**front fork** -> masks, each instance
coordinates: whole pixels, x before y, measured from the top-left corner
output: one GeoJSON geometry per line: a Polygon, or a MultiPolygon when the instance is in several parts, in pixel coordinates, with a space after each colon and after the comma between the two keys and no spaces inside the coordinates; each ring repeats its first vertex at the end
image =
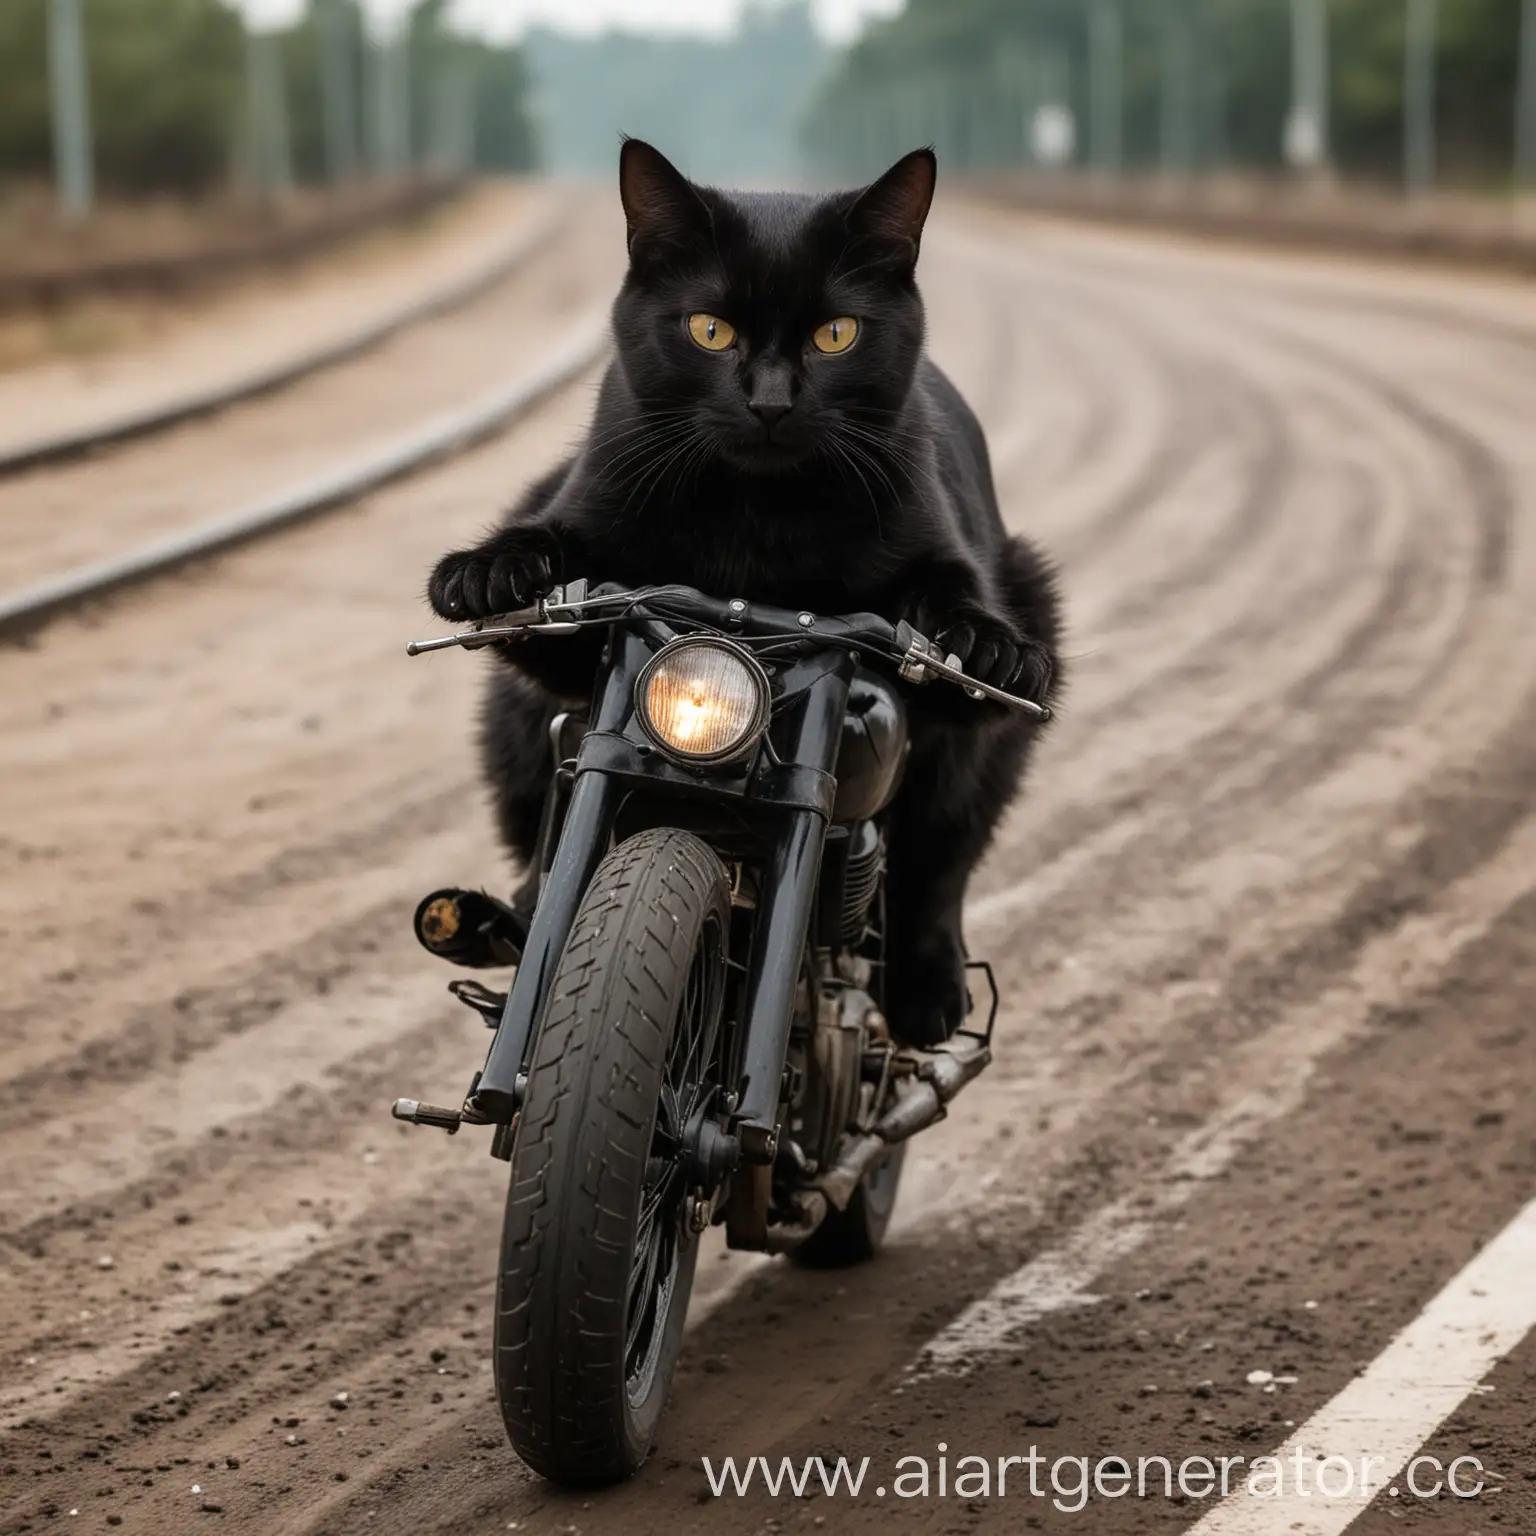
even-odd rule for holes
{"type": "MultiPolygon", "coordinates": [[[[775,728],[776,744],[763,743],[764,765],[746,799],[770,812],[771,838],[764,857],[759,910],[742,1005],[743,1040],[730,1160],[771,1165],[777,1152],[779,1101],[804,947],[814,902],[852,668],[838,657],[798,691],[775,728]]],[[[554,858],[543,880],[521,960],[484,1065],[471,1088],[462,1113],[465,1121],[495,1124],[494,1154],[510,1157],[511,1128],[526,1087],[526,1063],[548,985],[592,875],[610,847],[620,803],[628,790],[645,787],[646,779],[583,764],[579,759],[554,858]]],[[[632,713],[633,667],[628,644],[609,672],[592,726],[598,735],[621,735],[632,713]]]]}
{"type": "MultiPolygon", "coordinates": [[[[611,775],[591,771],[576,777],[554,861],[541,888],[521,960],[485,1063],[466,1101],[466,1117],[508,1128],[519,1108],[526,1082],[525,1063],[549,979],[559,959],[591,877],[608,850],[621,787],[611,775]]],[[[492,1149],[500,1156],[511,1156],[508,1138],[498,1133],[492,1149]]]]}
{"type": "MultiPolygon", "coordinates": [[[[816,889],[826,822],[816,811],[796,810],[785,815],[768,857],[743,1006],[746,1024],[739,1103],[732,1120],[742,1153],[749,1162],[771,1164],[776,1154],[779,1098],[804,945],[816,889]]],[[[526,1084],[525,1065],[547,986],[594,871],[608,850],[623,784],[610,774],[591,770],[576,777],[555,860],[542,886],[522,958],[486,1060],[465,1104],[465,1119],[508,1127],[520,1106],[526,1084]]],[[[509,1140],[499,1133],[492,1148],[500,1156],[510,1156],[509,1140]]]]}

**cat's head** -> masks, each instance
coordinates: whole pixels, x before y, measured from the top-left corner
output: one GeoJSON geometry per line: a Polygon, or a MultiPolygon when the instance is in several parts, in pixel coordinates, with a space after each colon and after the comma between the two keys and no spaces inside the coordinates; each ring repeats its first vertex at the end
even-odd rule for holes
{"type": "Polygon", "coordinates": [[[620,177],[631,264],[613,313],[620,365],[646,416],[657,421],[658,454],[674,441],[752,473],[787,473],[819,457],[858,461],[880,447],[878,436],[906,400],[922,353],[924,317],[913,273],[935,183],[936,159],[928,148],[909,153],[866,189],[827,195],[725,192],[692,184],[654,147],[632,138],[622,146],[620,177]]]}

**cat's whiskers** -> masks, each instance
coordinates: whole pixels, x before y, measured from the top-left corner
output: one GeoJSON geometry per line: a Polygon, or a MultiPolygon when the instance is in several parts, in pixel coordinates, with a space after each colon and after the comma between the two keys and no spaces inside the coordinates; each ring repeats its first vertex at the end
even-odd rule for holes
{"type": "Polygon", "coordinates": [[[882,461],[887,461],[903,473],[911,488],[929,482],[931,474],[931,462],[926,454],[920,456],[907,445],[923,441],[915,434],[904,434],[906,438],[851,420],[844,420],[833,431],[833,437],[839,437],[847,447],[857,443],[875,451],[872,456],[882,461]]]}
{"type": "Polygon", "coordinates": [[[710,460],[713,444],[707,435],[699,434],[691,452],[685,456],[675,475],[674,496],[692,483],[696,483],[703,470],[710,460]]]}
{"type": "Polygon", "coordinates": [[[911,449],[901,437],[880,429],[876,429],[852,419],[844,419],[833,429],[832,436],[848,447],[857,446],[878,464],[887,483],[892,483],[886,466],[902,471],[911,484],[924,478],[928,462],[911,449]]]}
{"type": "Polygon", "coordinates": [[[637,438],[643,441],[659,431],[672,429],[691,418],[693,413],[690,409],[679,408],[669,411],[652,413],[637,421],[624,423],[608,432],[589,440],[585,445],[589,453],[596,451],[628,439],[637,438]]]}
{"type": "Polygon", "coordinates": [[[695,450],[708,447],[708,441],[692,422],[674,434],[667,451],[648,463],[634,480],[616,516],[616,521],[623,521],[632,505],[638,510],[643,507],[654,491],[660,488],[672,466],[682,459],[685,465],[695,450]]]}
{"type": "Polygon", "coordinates": [[[653,452],[694,436],[696,431],[690,420],[683,419],[660,427],[654,427],[639,435],[637,439],[617,453],[602,458],[598,466],[599,473],[606,478],[623,481],[629,478],[629,468],[637,461],[648,461],[653,452]]]}
{"type": "Polygon", "coordinates": [[[852,444],[829,434],[824,440],[823,446],[826,451],[826,456],[836,470],[849,472],[853,481],[863,492],[873,517],[878,538],[884,539],[883,521],[880,514],[880,500],[854,453],[852,444]]]}

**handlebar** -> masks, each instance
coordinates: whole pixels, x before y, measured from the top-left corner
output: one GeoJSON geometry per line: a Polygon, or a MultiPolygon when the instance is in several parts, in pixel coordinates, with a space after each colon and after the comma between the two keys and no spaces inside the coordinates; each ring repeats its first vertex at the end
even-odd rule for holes
{"type": "Polygon", "coordinates": [[[635,589],[601,586],[589,592],[586,581],[578,581],[558,588],[533,606],[483,618],[459,633],[408,644],[408,656],[455,647],[470,650],[533,635],[564,635],[638,616],[665,624],[672,620],[739,639],[806,641],[875,653],[896,666],[903,680],[919,685],[939,678],[962,688],[971,698],[992,700],[1044,721],[1051,717],[1050,709],[967,676],[936,644],[904,621],[894,624],[871,612],[831,617],[737,599],[718,599],[682,585],[635,589]]]}

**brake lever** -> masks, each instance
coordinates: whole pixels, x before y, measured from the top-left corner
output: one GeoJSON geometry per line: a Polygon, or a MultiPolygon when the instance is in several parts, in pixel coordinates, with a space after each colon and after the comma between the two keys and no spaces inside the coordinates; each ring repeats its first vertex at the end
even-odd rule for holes
{"type": "Polygon", "coordinates": [[[530,634],[561,635],[579,632],[585,626],[580,622],[551,617],[556,613],[580,613],[587,608],[612,604],[619,599],[613,596],[587,597],[587,582],[581,580],[556,589],[531,607],[481,618],[465,631],[424,641],[412,641],[407,646],[407,656],[413,656],[454,647],[475,650],[504,640],[522,638],[530,634]]]}
{"type": "Polygon", "coordinates": [[[909,640],[900,665],[900,676],[908,682],[922,684],[936,677],[954,683],[975,700],[989,699],[1032,716],[1044,723],[1052,718],[1052,710],[1031,700],[1010,694],[971,677],[942,657],[937,644],[903,623],[905,634],[898,637],[909,640]]]}
{"type": "Polygon", "coordinates": [[[409,642],[406,648],[407,655],[412,657],[426,653],[456,647],[472,651],[501,640],[523,637],[535,629],[542,629],[542,603],[536,607],[478,621],[468,630],[427,640],[409,642]]]}

